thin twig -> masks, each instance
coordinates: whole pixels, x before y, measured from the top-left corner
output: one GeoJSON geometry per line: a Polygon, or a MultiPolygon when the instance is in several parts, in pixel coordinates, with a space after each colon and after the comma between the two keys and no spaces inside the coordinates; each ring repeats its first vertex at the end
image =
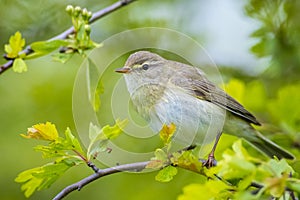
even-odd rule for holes
{"type": "MultiPolygon", "coordinates": [[[[94,13],[90,20],[90,24],[111,13],[133,2],[137,0],[121,0],[105,8],[94,13]]],[[[48,41],[60,39],[66,39],[70,34],[74,33],[74,28],[73,26],[68,29],[60,34],[54,37],[49,39],[48,41]]],[[[13,66],[13,64],[14,60],[9,60],[4,64],[0,66],[0,74],[1,74],[13,66]]],[[[24,50],[19,53],[20,54],[22,54],[29,55],[33,53],[33,51],[30,46],[29,44],[24,50]]]]}
{"type": "Polygon", "coordinates": [[[126,171],[130,171],[137,172],[143,170],[149,162],[150,161],[144,161],[146,162],[141,162],[126,164],[104,169],[98,169],[98,171],[96,173],[89,176],[79,181],[78,182],[68,186],[65,188],[58,194],[52,199],[54,200],[58,200],[62,199],[66,196],[73,191],[78,190],[78,191],[86,185],[96,180],[101,177],[119,172],[126,171]]]}

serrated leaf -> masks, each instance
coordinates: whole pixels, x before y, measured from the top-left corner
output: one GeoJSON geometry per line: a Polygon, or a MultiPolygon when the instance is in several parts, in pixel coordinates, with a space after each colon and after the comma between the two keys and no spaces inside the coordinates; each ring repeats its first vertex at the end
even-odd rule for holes
{"type": "Polygon", "coordinates": [[[100,128],[92,124],[90,124],[89,136],[90,138],[90,143],[88,147],[87,154],[88,159],[89,161],[92,156],[93,158],[95,153],[100,153],[97,151],[105,149],[107,149],[107,144],[108,140],[110,140],[114,139],[119,136],[122,132],[122,130],[126,125],[128,121],[126,119],[122,121],[121,122],[118,118],[116,121],[116,124],[113,126],[106,125],[100,130],[98,129],[100,128]],[[100,143],[97,145],[98,141],[100,143]]]}
{"type": "Polygon", "coordinates": [[[275,176],[280,177],[284,174],[289,174],[294,172],[294,171],[291,166],[287,163],[287,161],[283,159],[278,161],[274,159],[270,159],[268,163],[267,163],[269,170],[270,168],[270,172],[272,172],[275,176]]]}
{"type": "Polygon", "coordinates": [[[27,138],[31,138],[40,140],[44,140],[53,141],[57,139],[58,137],[58,133],[56,128],[55,125],[49,122],[45,122],[47,123],[42,123],[32,126],[34,127],[28,128],[27,135],[23,134],[21,134],[22,137],[27,138]]]}
{"type": "Polygon", "coordinates": [[[61,146],[64,146],[60,143],[54,142],[52,144],[51,142],[48,146],[44,145],[38,145],[33,149],[36,151],[42,152],[43,156],[43,158],[47,158],[60,157],[60,156],[62,157],[66,155],[65,149],[61,146]]]}
{"type": "Polygon", "coordinates": [[[27,70],[27,66],[23,59],[19,58],[16,58],[13,63],[13,66],[12,67],[14,72],[20,73],[28,71],[27,70]]]}
{"type": "Polygon", "coordinates": [[[164,168],[158,172],[158,173],[155,177],[156,180],[160,182],[168,182],[172,180],[173,178],[177,173],[177,169],[175,167],[171,166],[168,166],[164,168]]]}
{"type": "Polygon", "coordinates": [[[36,190],[40,190],[48,188],[62,175],[71,167],[77,164],[80,164],[81,161],[74,162],[74,158],[67,158],[65,159],[57,160],[57,161],[53,163],[49,163],[41,167],[39,167],[27,170],[22,172],[16,177],[15,181],[19,183],[23,183],[22,187],[21,188],[24,192],[25,196],[28,197],[32,195],[36,190]]]}
{"type": "Polygon", "coordinates": [[[66,145],[69,145],[65,147],[67,149],[74,150],[79,153],[83,154],[83,151],[79,141],[78,140],[71,132],[71,131],[68,127],[65,132],[65,135],[66,145]]]}
{"type": "Polygon", "coordinates": [[[108,139],[114,139],[119,136],[122,132],[122,130],[126,125],[128,122],[128,120],[126,119],[122,121],[121,122],[118,118],[116,121],[116,124],[113,126],[108,126],[110,125],[105,126],[102,128],[102,132],[103,132],[107,140],[108,139]]]}
{"type": "Polygon", "coordinates": [[[173,123],[172,123],[168,125],[164,124],[162,128],[159,133],[161,139],[164,143],[165,144],[169,144],[176,130],[176,125],[173,123]]]}
{"type": "Polygon", "coordinates": [[[88,160],[92,159],[91,158],[95,159],[98,155],[99,153],[104,152],[110,152],[109,148],[107,147],[109,140],[103,140],[99,142],[99,144],[94,146],[90,151],[89,153],[88,151],[88,160]]]}
{"type": "Polygon", "coordinates": [[[6,56],[9,58],[14,58],[18,57],[19,52],[22,51],[22,50],[25,45],[25,39],[23,39],[21,34],[18,30],[16,33],[9,38],[9,44],[6,44],[5,47],[5,51],[7,54],[6,56]]]}
{"type": "Polygon", "coordinates": [[[170,159],[172,163],[173,164],[185,169],[199,173],[200,173],[203,168],[202,164],[195,155],[193,155],[192,151],[184,151],[180,153],[178,152],[173,153],[171,159],[170,159]]]}

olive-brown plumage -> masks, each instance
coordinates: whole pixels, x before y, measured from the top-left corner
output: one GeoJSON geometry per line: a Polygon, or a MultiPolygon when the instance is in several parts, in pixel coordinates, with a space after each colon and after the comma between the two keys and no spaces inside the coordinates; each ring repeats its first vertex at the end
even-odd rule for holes
{"type": "Polygon", "coordinates": [[[224,91],[208,80],[203,72],[198,68],[185,64],[170,60],[165,59],[158,55],[147,51],[139,51],[129,56],[124,67],[116,70],[116,72],[123,73],[132,101],[138,112],[147,120],[154,131],[159,131],[164,124],[175,123],[179,128],[178,139],[188,142],[190,137],[195,136],[189,132],[195,132],[196,136],[191,139],[192,142],[200,145],[206,142],[210,142],[214,138],[218,138],[219,134],[223,132],[241,137],[245,139],[260,150],[269,156],[273,157],[293,159],[293,155],[266,138],[251,126],[251,124],[260,125],[257,119],[238,102],[224,91]]]}

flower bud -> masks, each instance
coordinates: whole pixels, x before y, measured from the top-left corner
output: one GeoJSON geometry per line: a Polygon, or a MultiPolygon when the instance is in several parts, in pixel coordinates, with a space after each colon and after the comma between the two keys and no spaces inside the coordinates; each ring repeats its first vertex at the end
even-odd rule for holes
{"type": "Polygon", "coordinates": [[[72,15],[72,14],[74,11],[74,7],[72,5],[68,5],[66,8],[66,12],[70,15],[72,15]]]}

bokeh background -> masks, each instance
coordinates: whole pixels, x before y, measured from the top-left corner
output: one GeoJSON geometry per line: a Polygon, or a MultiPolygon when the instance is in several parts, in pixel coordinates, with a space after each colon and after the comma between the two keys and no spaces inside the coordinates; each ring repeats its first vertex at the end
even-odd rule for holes
{"type": "MultiPolygon", "coordinates": [[[[168,28],[183,32],[202,44],[219,68],[227,85],[227,91],[240,101],[262,121],[264,125],[260,130],[275,141],[291,151],[299,158],[300,138],[299,134],[300,126],[300,24],[299,17],[300,2],[296,0],[285,1],[281,0],[252,0],[240,1],[234,0],[216,1],[193,0],[185,1],[176,0],[154,1],[140,0],[109,15],[92,25],[92,39],[99,43],[114,34],[129,29],[154,26],[168,28]]],[[[45,164],[48,160],[42,159],[40,153],[34,152],[33,147],[38,143],[20,137],[20,133],[25,133],[28,127],[38,123],[49,121],[55,124],[61,133],[68,127],[76,134],[72,113],[72,90],[77,71],[84,58],[76,55],[66,65],[52,61],[51,56],[26,61],[29,68],[28,72],[21,74],[16,74],[11,69],[0,75],[0,148],[1,156],[0,179],[0,191],[1,199],[25,199],[20,189],[20,184],[14,182],[15,176],[24,170],[45,164]]],[[[19,30],[28,44],[35,41],[46,40],[62,32],[72,24],[64,8],[69,4],[78,5],[94,11],[105,7],[116,1],[75,0],[63,1],[58,0],[48,1],[37,0],[27,1],[1,0],[0,15],[0,54],[4,53],[3,48],[10,36],[19,30]]],[[[199,183],[205,181],[202,176],[180,169],[178,174],[171,183],[160,183],[154,180],[155,173],[140,174],[120,173],[100,179],[84,188],[79,192],[73,192],[66,199],[152,199],[174,199],[181,194],[184,186],[191,183],[199,183]]],[[[80,166],[70,170],[49,189],[35,193],[30,199],[51,199],[64,187],[92,173],[86,166],[80,166]]],[[[218,148],[217,159],[225,148],[229,147],[235,138],[225,135],[218,148]]],[[[299,160],[290,163],[298,173],[300,168],[299,160]]],[[[101,100],[105,105],[106,97],[109,90],[105,90],[101,100]]],[[[119,75],[111,73],[112,79],[118,79],[119,75]]],[[[0,59],[0,64],[4,63],[5,59],[0,59]]],[[[110,83],[103,82],[104,87],[110,83]]]]}

